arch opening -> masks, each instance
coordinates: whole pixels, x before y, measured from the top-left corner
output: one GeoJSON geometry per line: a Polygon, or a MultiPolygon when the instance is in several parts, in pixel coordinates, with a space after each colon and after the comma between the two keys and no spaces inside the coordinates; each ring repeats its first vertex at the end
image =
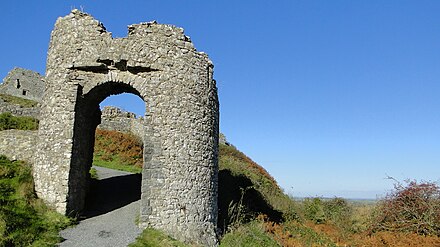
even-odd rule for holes
{"type": "MultiPolygon", "coordinates": [[[[75,119],[73,135],[73,148],[69,178],[69,198],[71,207],[71,212],[79,213],[83,217],[91,217],[109,212],[138,200],[141,198],[141,184],[142,178],[141,171],[146,159],[144,154],[145,138],[144,118],[128,115],[121,112],[110,111],[111,116],[105,116],[106,109],[101,110],[100,105],[106,98],[110,98],[116,95],[129,94],[135,99],[142,102],[146,110],[145,102],[136,89],[129,85],[118,82],[106,82],[95,87],[83,95],[81,86],[78,91],[77,103],[75,107],[75,119]],[[95,140],[97,133],[108,141],[121,140],[121,135],[131,136],[138,143],[137,158],[131,160],[136,160],[137,174],[132,174],[114,171],[99,167],[95,168],[97,172],[106,174],[99,180],[91,179],[90,170],[94,162],[95,140]],[[108,130],[100,131],[99,125],[108,130]]],[[[107,159],[111,160],[117,151],[110,148],[107,152],[107,159]]],[[[119,143],[107,143],[113,147],[118,147],[119,143]]]]}
{"type": "Polygon", "coordinates": [[[134,94],[130,93],[123,93],[116,95],[112,95],[106,98],[100,103],[100,107],[101,111],[103,111],[105,107],[116,107],[120,109],[125,112],[132,113],[136,114],[136,118],[143,117],[145,116],[146,112],[145,106],[145,102],[138,96],[134,94]]]}

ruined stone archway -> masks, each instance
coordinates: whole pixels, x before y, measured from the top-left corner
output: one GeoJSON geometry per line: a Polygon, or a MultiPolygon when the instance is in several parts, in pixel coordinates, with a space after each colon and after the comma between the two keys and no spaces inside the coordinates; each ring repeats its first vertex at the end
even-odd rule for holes
{"type": "MultiPolygon", "coordinates": [[[[70,195],[67,213],[72,212],[76,212],[84,208],[85,204],[85,199],[89,191],[89,184],[90,178],[89,171],[92,165],[93,159],[95,135],[96,128],[101,122],[101,112],[99,105],[104,99],[111,95],[115,95],[123,93],[128,93],[136,95],[143,100],[138,91],[133,87],[125,83],[109,81],[98,85],[85,94],[81,93],[77,100],[75,110],[75,117],[73,141],[73,151],[78,155],[73,155],[70,169],[69,180],[69,188],[76,191],[70,195]]],[[[150,165],[152,150],[152,146],[149,139],[150,133],[148,132],[146,119],[138,124],[142,124],[141,129],[133,133],[142,139],[144,148],[143,162],[147,169],[150,165]]]]}
{"type": "Polygon", "coordinates": [[[75,10],[67,16],[58,19],[52,32],[47,61],[45,95],[43,99],[37,151],[34,169],[35,186],[38,196],[62,213],[68,214],[78,212],[83,208],[87,185],[87,172],[92,160],[94,131],[100,120],[99,104],[106,96],[126,92],[135,94],[143,99],[148,110],[143,124],[144,158],[141,193],[140,224],[144,227],[150,226],[161,229],[178,239],[203,245],[216,245],[215,229],[217,217],[218,137],[218,102],[215,82],[212,78],[213,65],[204,53],[197,52],[182,29],[153,22],[128,26],[128,36],[124,38],[112,38],[100,22],[87,14],[75,10]]]}

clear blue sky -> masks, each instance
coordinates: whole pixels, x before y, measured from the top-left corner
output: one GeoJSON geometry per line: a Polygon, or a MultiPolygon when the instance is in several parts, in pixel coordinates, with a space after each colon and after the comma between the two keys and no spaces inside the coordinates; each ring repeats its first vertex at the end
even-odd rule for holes
{"type": "MultiPolygon", "coordinates": [[[[208,53],[215,65],[215,78],[218,83],[221,111],[221,130],[233,144],[269,171],[287,192],[296,196],[333,196],[374,198],[392,189],[392,181],[384,179],[388,174],[400,180],[408,178],[440,182],[440,1],[242,1],[57,1],[2,1],[0,20],[0,78],[16,65],[44,74],[47,49],[51,31],[57,17],[67,15],[73,7],[82,8],[102,22],[115,37],[126,37],[127,25],[151,20],[183,27],[187,35],[191,37],[198,50],[208,53]]],[[[140,113],[144,106],[134,97],[118,101],[125,109],[140,113]]],[[[117,98],[107,100],[106,104],[113,104],[117,98]]]]}

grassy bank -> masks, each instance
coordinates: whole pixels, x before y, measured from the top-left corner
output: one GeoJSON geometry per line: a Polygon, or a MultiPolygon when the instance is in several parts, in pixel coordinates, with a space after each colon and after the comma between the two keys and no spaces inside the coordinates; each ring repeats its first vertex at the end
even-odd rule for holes
{"type": "Polygon", "coordinates": [[[31,169],[29,165],[20,161],[11,161],[0,155],[0,246],[36,246],[53,246],[61,240],[57,233],[62,229],[72,224],[72,220],[48,208],[41,200],[37,198],[33,188],[33,179],[31,173],[31,169]]]}
{"type": "Polygon", "coordinates": [[[182,247],[189,246],[172,238],[161,232],[161,231],[150,228],[146,228],[142,233],[141,236],[138,237],[136,242],[129,245],[129,247],[146,247],[144,246],[153,247],[182,247]]]}
{"type": "Polygon", "coordinates": [[[112,169],[121,170],[136,173],[141,173],[143,162],[143,143],[136,137],[130,134],[114,131],[97,129],[95,135],[95,145],[94,150],[93,165],[105,167],[112,169]]]}

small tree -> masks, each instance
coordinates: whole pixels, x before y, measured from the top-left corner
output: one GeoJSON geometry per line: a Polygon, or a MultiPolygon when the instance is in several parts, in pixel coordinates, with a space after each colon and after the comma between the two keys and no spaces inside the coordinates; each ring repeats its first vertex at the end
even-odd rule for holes
{"type": "Polygon", "coordinates": [[[440,236],[440,189],[438,185],[432,182],[420,182],[407,180],[404,184],[397,182],[394,186],[394,190],[378,203],[372,216],[371,227],[372,232],[385,230],[392,231],[413,232],[422,235],[433,235],[440,236]]]}

